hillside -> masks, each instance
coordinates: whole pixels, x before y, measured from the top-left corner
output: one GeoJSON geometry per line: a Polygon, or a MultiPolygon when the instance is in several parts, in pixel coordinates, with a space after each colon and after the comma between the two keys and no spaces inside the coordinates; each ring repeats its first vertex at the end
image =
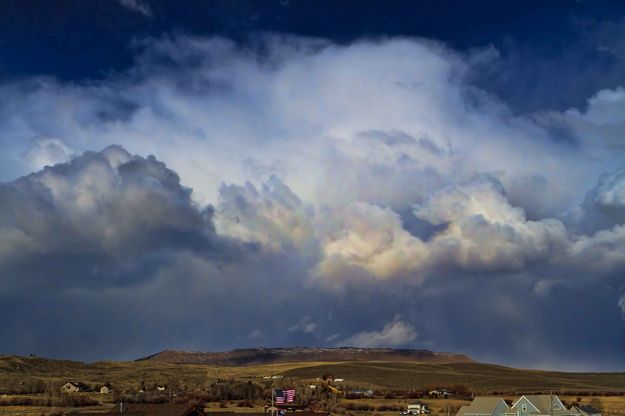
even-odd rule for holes
{"type": "Polygon", "coordinates": [[[87,363],[65,360],[54,360],[37,357],[6,356],[0,355],[0,393],[36,390],[42,385],[64,383],[68,381],[81,381],[93,386],[107,382],[113,382],[118,388],[127,389],[135,389],[141,381],[163,383],[170,379],[174,378],[190,385],[203,385],[214,380],[207,373],[207,368],[199,366],[181,366],[163,363],[113,362],[105,362],[87,363]]]}
{"type": "Polygon", "coordinates": [[[451,387],[457,385],[461,385],[475,392],[487,393],[496,391],[501,392],[525,392],[523,393],[552,391],[601,392],[625,392],[625,373],[589,373],[545,371],[519,369],[496,365],[479,363],[461,363],[433,364],[425,363],[364,362],[360,363],[336,363],[294,368],[283,373],[284,377],[288,377],[298,380],[314,380],[319,374],[330,373],[347,381],[350,385],[386,389],[420,389],[437,386],[451,387]]]}
{"type": "Polygon", "coordinates": [[[143,361],[161,362],[175,364],[196,364],[225,366],[244,365],[254,365],[284,363],[325,362],[367,362],[374,361],[397,362],[444,363],[467,363],[474,362],[470,357],[460,354],[434,352],[427,350],[379,348],[266,348],[240,349],[224,352],[191,352],[167,350],[138,360],[143,361]]]}
{"type": "MultiPolygon", "coordinates": [[[[282,375],[289,384],[309,384],[325,373],[332,373],[337,377],[344,378],[346,387],[369,387],[377,389],[423,389],[433,386],[452,386],[461,385],[475,392],[510,391],[523,392],[546,391],[625,392],[625,373],[576,373],[526,370],[473,362],[440,363],[387,361],[315,362],[279,363],[239,365],[175,364],[160,362],[153,357],[147,360],[130,362],[107,362],[87,363],[30,357],[0,356],[0,393],[9,391],[22,390],[37,385],[70,381],[80,381],[93,385],[110,382],[118,389],[133,390],[143,381],[147,383],[165,383],[172,379],[192,388],[209,385],[220,378],[247,380],[259,383],[266,383],[265,377],[271,375],[282,375]]],[[[278,379],[274,385],[280,386],[282,382],[278,379]]],[[[381,355],[371,354],[377,358],[381,355]]]]}

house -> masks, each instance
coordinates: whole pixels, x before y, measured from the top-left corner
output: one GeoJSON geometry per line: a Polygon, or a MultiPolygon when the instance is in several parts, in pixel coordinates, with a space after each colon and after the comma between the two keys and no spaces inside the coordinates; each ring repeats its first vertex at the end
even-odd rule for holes
{"type": "Polygon", "coordinates": [[[567,409],[565,405],[560,400],[557,395],[524,395],[515,402],[514,402],[511,408],[519,416],[579,416],[580,413],[575,409],[567,409]]]}
{"type": "Polygon", "coordinates": [[[101,394],[109,394],[112,392],[112,388],[110,384],[108,383],[107,383],[100,387],[99,392],[101,394]]]}
{"type": "Polygon", "coordinates": [[[449,390],[445,389],[442,389],[438,390],[432,390],[428,392],[428,395],[432,397],[439,397],[448,398],[450,395],[451,397],[451,392],[449,390]]]}
{"type": "Polygon", "coordinates": [[[499,397],[476,397],[469,406],[462,406],[456,414],[456,416],[517,416],[516,412],[512,411],[505,401],[499,397]]]}
{"type": "Polygon", "coordinates": [[[91,387],[84,383],[80,382],[68,382],[61,386],[61,391],[65,393],[87,392],[92,390],[91,387]]]}
{"type": "Polygon", "coordinates": [[[601,416],[601,412],[597,409],[590,405],[575,405],[571,407],[571,410],[576,410],[580,415],[581,416],[601,416]]]}
{"type": "Polygon", "coordinates": [[[513,403],[510,408],[503,399],[499,397],[476,397],[470,405],[461,407],[456,416],[602,416],[597,410],[591,406],[581,406],[583,405],[572,406],[569,410],[561,401],[557,395],[524,395],[513,403]]]}
{"type": "Polygon", "coordinates": [[[356,396],[373,396],[374,393],[373,390],[369,389],[353,389],[348,392],[348,394],[356,396]]]}
{"type": "Polygon", "coordinates": [[[412,415],[429,414],[432,412],[426,407],[428,406],[424,404],[419,401],[415,401],[409,404],[408,403],[407,410],[402,414],[412,415]]]}

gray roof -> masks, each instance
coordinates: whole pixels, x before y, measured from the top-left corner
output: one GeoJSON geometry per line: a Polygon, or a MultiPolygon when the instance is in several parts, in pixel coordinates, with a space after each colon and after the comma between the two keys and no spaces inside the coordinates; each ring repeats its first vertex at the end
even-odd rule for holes
{"type": "Polygon", "coordinates": [[[534,406],[536,406],[541,413],[549,413],[551,408],[551,402],[558,396],[552,395],[524,395],[534,406]]]}
{"type": "MultiPolygon", "coordinates": [[[[575,408],[568,409],[562,404],[562,408],[557,410],[551,409],[551,404],[561,402],[557,395],[548,395],[523,395],[527,400],[539,410],[537,411],[530,411],[529,414],[537,414],[555,416],[561,416],[578,415],[581,413],[575,408]]],[[[521,399],[518,399],[511,407],[515,408],[521,399]]],[[[527,410],[533,410],[532,408],[527,410]]]]}
{"type": "Polygon", "coordinates": [[[496,407],[502,402],[505,404],[505,402],[502,398],[498,397],[476,397],[470,405],[461,407],[456,416],[463,416],[467,414],[492,414],[496,407]]]}
{"type": "Polygon", "coordinates": [[[601,412],[597,409],[590,405],[580,405],[576,407],[582,411],[589,414],[600,414],[601,412]]]}

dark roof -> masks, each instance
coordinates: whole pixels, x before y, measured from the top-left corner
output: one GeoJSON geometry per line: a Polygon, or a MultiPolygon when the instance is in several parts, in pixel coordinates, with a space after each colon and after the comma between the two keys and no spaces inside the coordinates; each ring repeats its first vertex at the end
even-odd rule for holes
{"type": "Polygon", "coordinates": [[[578,408],[579,409],[587,413],[592,414],[597,414],[601,413],[599,410],[590,405],[579,405],[578,408]]]}

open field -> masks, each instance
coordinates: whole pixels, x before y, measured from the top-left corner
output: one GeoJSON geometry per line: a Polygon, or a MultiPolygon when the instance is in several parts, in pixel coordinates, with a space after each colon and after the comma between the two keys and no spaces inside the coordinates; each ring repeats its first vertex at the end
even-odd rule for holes
{"type": "Polygon", "coordinates": [[[209,385],[219,379],[240,379],[262,381],[264,376],[283,375],[283,379],[273,380],[276,385],[312,381],[327,372],[344,379],[347,387],[366,387],[376,389],[422,389],[434,386],[445,386],[462,385],[473,392],[482,394],[492,392],[535,392],[552,390],[556,392],[625,392],[625,373],[575,373],[526,370],[479,363],[435,364],[428,363],[374,362],[353,362],[333,363],[317,362],[273,364],[242,366],[215,366],[165,363],[145,361],[135,362],[100,362],[89,364],[79,362],[50,360],[35,358],[0,356],[0,393],[21,391],[36,383],[79,381],[94,385],[110,382],[119,390],[136,390],[140,382],[166,384],[171,378],[190,388],[209,385]]]}
{"type": "Polygon", "coordinates": [[[463,385],[475,393],[504,392],[513,391],[534,392],[554,390],[554,392],[571,391],[597,392],[602,391],[625,392],[625,373],[579,373],[555,372],[517,369],[495,365],[475,363],[439,364],[415,363],[361,362],[357,363],[337,363],[313,365],[291,369],[283,372],[284,376],[295,379],[313,379],[319,375],[328,372],[345,379],[350,383],[373,388],[410,389],[420,389],[435,386],[444,386],[463,385]]]}

